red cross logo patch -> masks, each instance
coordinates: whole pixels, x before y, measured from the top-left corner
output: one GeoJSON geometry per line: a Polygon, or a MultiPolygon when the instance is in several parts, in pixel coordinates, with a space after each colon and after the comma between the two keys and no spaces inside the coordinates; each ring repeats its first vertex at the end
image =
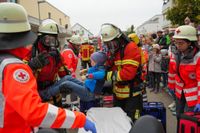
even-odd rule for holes
{"type": "Polygon", "coordinates": [[[28,73],[28,72],[23,69],[18,69],[14,72],[13,77],[14,79],[19,82],[24,83],[28,82],[30,78],[29,74],[28,73]]]}
{"type": "Polygon", "coordinates": [[[181,32],[178,28],[176,31],[177,35],[178,34],[181,32]]]}

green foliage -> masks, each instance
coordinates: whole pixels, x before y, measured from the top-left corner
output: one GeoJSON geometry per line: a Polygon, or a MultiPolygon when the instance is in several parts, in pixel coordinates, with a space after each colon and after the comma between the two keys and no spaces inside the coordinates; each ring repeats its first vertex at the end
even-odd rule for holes
{"type": "Polygon", "coordinates": [[[192,22],[194,22],[196,24],[200,24],[200,0],[175,0],[175,6],[167,11],[167,14],[166,18],[171,21],[173,25],[179,24],[177,25],[183,25],[184,23],[184,19],[188,16],[192,22]]]}
{"type": "Polygon", "coordinates": [[[125,30],[125,34],[128,35],[132,33],[135,33],[134,28],[135,28],[134,25],[130,25],[132,26],[128,28],[126,32],[125,30]]]}

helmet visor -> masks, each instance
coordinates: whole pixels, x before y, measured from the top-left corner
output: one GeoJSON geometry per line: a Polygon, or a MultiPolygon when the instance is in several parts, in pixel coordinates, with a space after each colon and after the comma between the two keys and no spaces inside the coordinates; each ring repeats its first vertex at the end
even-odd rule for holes
{"type": "Polygon", "coordinates": [[[58,41],[56,37],[55,36],[47,35],[46,35],[42,38],[44,39],[43,42],[44,40],[44,45],[48,47],[58,47],[58,41]]]}
{"type": "Polygon", "coordinates": [[[119,48],[119,47],[118,43],[114,40],[113,41],[105,42],[105,44],[107,47],[108,51],[112,52],[110,53],[115,53],[119,48]]]}

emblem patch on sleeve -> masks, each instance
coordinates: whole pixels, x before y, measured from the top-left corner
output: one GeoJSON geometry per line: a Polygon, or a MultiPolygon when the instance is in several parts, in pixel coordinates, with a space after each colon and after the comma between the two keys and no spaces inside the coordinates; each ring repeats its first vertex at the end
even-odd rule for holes
{"type": "Polygon", "coordinates": [[[72,58],[72,54],[70,54],[69,53],[68,58],[72,58]]]}
{"type": "Polygon", "coordinates": [[[28,73],[28,72],[23,69],[18,69],[14,72],[13,77],[16,81],[17,81],[21,83],[25,83],[29,81],[30,77],[28,73]]]}

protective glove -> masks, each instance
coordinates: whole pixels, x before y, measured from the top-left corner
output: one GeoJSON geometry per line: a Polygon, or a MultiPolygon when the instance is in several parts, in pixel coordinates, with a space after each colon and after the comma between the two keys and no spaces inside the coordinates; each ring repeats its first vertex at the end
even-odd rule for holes
{"type": "Polygon", "coordinates": [[[83,69],[82,70],[81,69],[79,73],[81,76],[84,75],[87,71],[87,69],[83,69]]]}
{"type": "Polygon", "coordinates": [[[87,131],[91,131],[93,133],[97,133],[95,125],[93,122],[86,118],[86,122],[84,126],[84,129],[87,131]]]}
{"type": "Polygon", "coordinates": [[[38,56],[35,57],[31,59],[28,63],[28,64],[32,70],[36,70],[42,68],[46,65],[50,63],[48,59],[49,55],[48,53],[44,52],[40,53],[39,52],[38,56]]]}
{"type": "Polygon", "coordinates": [[[195,109],[194,107],[194,112],[200,112],[200,104],[196,104],[195,109]]]}
{"type": "Polygon", "coordinates": [[[82,75],[81,78],[82,81],[85,81],[86,80],[86,76],[84,75],[82,75]]]}

